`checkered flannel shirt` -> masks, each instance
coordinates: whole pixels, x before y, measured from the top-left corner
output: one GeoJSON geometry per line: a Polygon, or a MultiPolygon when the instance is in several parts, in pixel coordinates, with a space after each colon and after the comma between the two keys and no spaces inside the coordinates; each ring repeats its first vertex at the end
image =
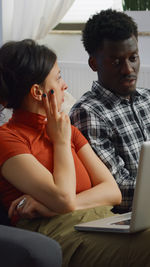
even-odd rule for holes
{"type": "Polygon", "coordinates": [[[136,179],[139,156],[141,145],[145,140],[150,140],[150,89],[137,88],[135,93],[131,101],[119,96],[100,86],[98,82],[93,82],[92,90],[85,93],[73,107],[70,113],[71,123],[77,127],[83,134],[87,138],[93,149],[110,170],[121,190],[123,199],[122,204],[116,207],[116,212],[124,212],[130,210],[132,206],[132,202],[136,179]]]}

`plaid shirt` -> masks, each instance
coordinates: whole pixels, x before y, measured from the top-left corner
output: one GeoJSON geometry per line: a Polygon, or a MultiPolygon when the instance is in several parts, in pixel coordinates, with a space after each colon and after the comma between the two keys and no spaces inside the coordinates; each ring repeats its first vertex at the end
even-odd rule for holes
{"type": "Polygon", "coordinates": [[[122,203],[117,207],[116,212],[122,212],[127,211],[131,209],[133,196],[136,180],[137,170],[141,145],[145,141],[150,139],[150,89],[137,88],[135,93],[131,101],[115,94],[101,87],[98,82],[93,82],[92,90],[85,93],[76,104],[72,107],[70,114],[72,124],[79,128],[83,135],[87,138],[93,149],[110,170],[121,190],[123,199],[122,203]]]}

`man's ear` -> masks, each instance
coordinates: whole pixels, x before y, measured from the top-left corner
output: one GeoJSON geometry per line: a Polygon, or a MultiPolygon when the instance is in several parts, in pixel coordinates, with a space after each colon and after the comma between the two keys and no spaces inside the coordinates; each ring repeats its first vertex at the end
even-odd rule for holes
{"type": "Polygon", "coordinates": [[[38,84],[35,84],[31,87],[30,92],[33,98],[39,101],[43,100],[42,99],[43,90],[42,89],[38,84]]]}
{"type": "Polygon", "coordinates": [[[97,65],[96,58],[92,56],[90,56],[88,61],[89,65],[90,66],[92,70],[96,72],[98,69],[97,65]]]}

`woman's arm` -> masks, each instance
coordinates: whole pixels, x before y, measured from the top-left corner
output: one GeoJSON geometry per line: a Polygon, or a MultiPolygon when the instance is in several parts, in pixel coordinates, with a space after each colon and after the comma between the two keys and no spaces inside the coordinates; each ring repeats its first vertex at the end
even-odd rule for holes
{"type": "Polygon", "coordinates": [[[71,211],[75,209],[76,185],[76,178],[75,171],[74,162],[71,149],[71,128],[70,121],[68,115],[63,113],[59,114],[56,101],[55,95],[51,95],[51,109],[49,105],[48,97],[44,98],[43,99],[47,115],[47,133],[49,136],[50,140],[53,144],[54,158],[54,169],[53,176],[32,154],[22,154],[12,157],[5,162],[1,168],[2,174],[9,182],[22,192],[31,196],[52,211],[59,213],[63,213],[71,211]]]}
{"type": "Polygon", "coordinates": [[[110,172],[100,159],[97,156],[90,146],[89,144],[85,144],[78,152],[78,156],[86,168],[89,174],[91,181],[93,187],[76,195],[76,209],[82,209],[94,207],[102,205],[113,205],[120,204],[120,203],[122,199],[121,193],[113,177],[110,172]]]}
{"type": "MultiPolygon", "coordinates": [[[[79,150],[78,155],[80,159],[86,168],[90,176],[93,187],[90,189],[82,192],[76,195],[76,209],[82,209],[94,207],[102,205],[113,205],[121,203],[121,194],[119,189],[114,179],[108,169],[96,155],[88,143],[79,150]]],[[[9,215],[10,217],[16,213],[18,213],[21,218],[25,218],[46,217],[52,217],[58,214],[54,213],[29,196],[22,196],[21,197],[12,202],[11,206],[9,210],[9,215]],[[26,201],[24,206],[18,209],[17,206],[22,198],[26,197],[27,201],[26,201]]]]}

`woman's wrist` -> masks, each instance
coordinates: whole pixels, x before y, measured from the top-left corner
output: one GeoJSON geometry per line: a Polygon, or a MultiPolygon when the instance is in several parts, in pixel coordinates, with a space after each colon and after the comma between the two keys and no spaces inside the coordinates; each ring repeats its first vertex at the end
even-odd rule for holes
{"type": "Polygon", "coordinates": [[[71,141],[69,140],[66,140],[62,141],[57,141],[53,143],[53,147],[57,149],[57,148],[61,148],[59,149],[64,148],[71,148],[71,141]]]}

